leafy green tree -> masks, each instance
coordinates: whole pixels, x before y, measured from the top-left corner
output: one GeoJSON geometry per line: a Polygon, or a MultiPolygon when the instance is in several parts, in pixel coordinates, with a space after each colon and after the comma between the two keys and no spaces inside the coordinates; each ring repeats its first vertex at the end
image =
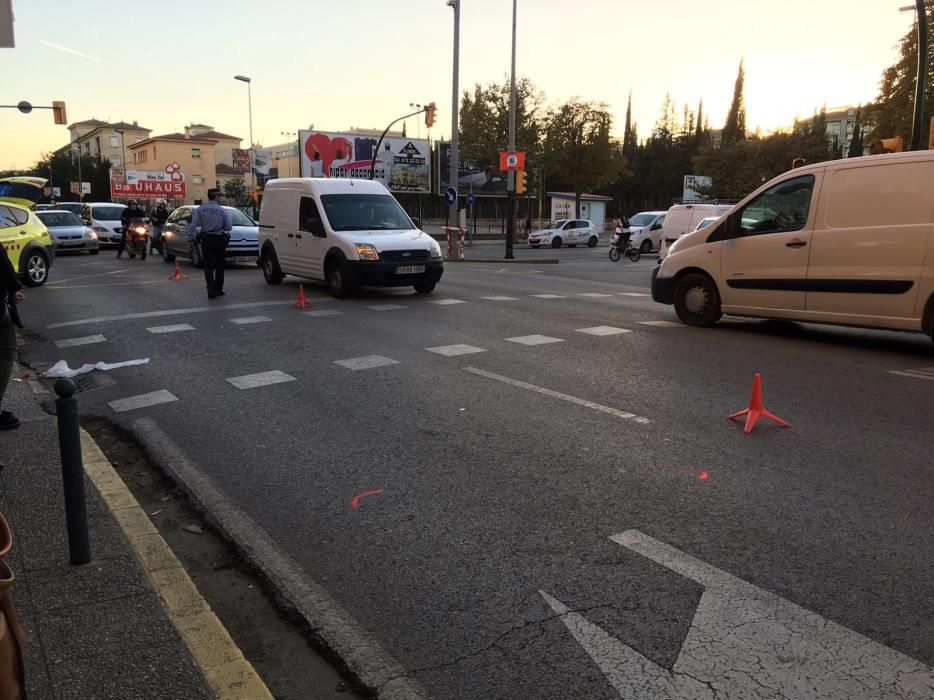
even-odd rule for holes
{"type": "Polygon", "coordinates": [[[223,187],[225,198],[235,206],[240,207],[249,204],[249,198],[246,186],[244,181],[241,177],[237,177],[226,180],[223,187]]]}
{"type": "Polygon", "coordinates": [[[728,146],[746,138],[746,115],[744,101],[744,82],[745,76],[744,61],[741,59],[734,87],[733,98],[724,128],[721,135],[721,143],[728,146]]]}
{"type": "MultiPolygon", "coordinates": [[[[61,201],[67,201],[71,199],[77,200],[78,196],[70,193],[69,186],[72,181],[79,182],[78,155],[72,155],[67,149],[43,154],[25,174],[41,178],[51,179],[53,186],[61,189],[61,201]]],[[[110,197],[110,179],[109,172],[111,165],[109,161],[86,155],[81,155],[80,160],[81,179],[91,184],[91,194],[83,196],[84,201],[108,201],[110,197]]]]}

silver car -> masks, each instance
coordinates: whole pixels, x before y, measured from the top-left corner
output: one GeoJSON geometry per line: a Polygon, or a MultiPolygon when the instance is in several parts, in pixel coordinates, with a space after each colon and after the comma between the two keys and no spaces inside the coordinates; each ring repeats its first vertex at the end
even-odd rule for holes
{"type": "Polygon", "coordinates": [[[99,243],[97,235],[90,227],[86,226],[76,214],[65,210],[47,210],[36,212],[36,216],[47,228],[51,237],[55,251],[86,251],[93,255],[99,254],[99,243]]]}
{"type": "MultiPolygon", "coordinates": [[[[171,213],[163,228],[161,242],[162,255],[166,262],[174,262],[176,257],[189,258],[195,267],[203,268],[203,260],[200,248],[188,239],[188,231],[196,205],[187,205],[178,208],[171,213]]],[[[241,211],[233,207],[225,206],[233,224],[225,258],[227,263],[249,263],[258,264],[258,225],[241,211]]]]}

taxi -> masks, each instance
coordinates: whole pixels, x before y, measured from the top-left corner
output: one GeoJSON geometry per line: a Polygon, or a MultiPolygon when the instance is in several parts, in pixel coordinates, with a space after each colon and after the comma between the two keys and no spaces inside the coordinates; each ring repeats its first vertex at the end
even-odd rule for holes
{"type": "Polygon", "coordinates": [[[4,247],[14,268],[26,286],[36,287],[45,284],[54,258],[53,241],[46,227],[32,210],[36,202],[42,197],[44,188],[48,181],[42,178],[19,176],[0,179],[0,242],[4,247]]]}

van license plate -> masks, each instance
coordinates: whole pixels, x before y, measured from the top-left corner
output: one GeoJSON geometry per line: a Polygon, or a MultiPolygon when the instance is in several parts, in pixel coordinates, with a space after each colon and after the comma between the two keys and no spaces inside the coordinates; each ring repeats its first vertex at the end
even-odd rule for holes
{"type": "Polygon", "coordinates": [[[417,274],[425,272],[425,265],[414,265],[412,266],[401,266],[397,267],[395,272],[400,275],[409,274],[417,274]]]}

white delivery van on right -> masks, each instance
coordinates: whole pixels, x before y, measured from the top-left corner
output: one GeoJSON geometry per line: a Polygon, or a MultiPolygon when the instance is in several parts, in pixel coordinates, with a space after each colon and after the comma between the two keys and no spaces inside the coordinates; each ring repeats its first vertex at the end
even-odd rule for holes
{"type": "Polygon", "coordinates": [[[658,303],[673,304],[680,319],[688,325],[711,326],[724,314],[787,319],[934,334],[934,151],[916,151],[818,163],[785,173],[759,188],[713,225],[681,237],[671,246],[668,257],[653,271],[652,296],[658,303]]]}

